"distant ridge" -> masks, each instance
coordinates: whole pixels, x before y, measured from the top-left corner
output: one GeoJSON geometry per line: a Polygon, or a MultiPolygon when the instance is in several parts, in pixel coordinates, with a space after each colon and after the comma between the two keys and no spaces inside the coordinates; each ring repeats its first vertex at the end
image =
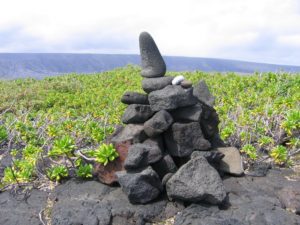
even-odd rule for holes
{"type": "MultiPolygon", "coordinates": [[[[82,54],[48,53],[0,53],[0,78],[5,79],[12,79],[30,77],[37,78],[41,78],[48,76],[63,74],[75,72],[76,73],[93,73],[111,70],[117,67],[122,67],[128,64],[140,65],[140,56],[138,55],[101,54],[82,54]]],[[[300,72],[300,66],[277,65],[273,64],[258,63],[233,60],[206,58],[186,57],[164,56],[168,71],[193,71],[197,70],[209,72],[236,72],[241,73],[266,72],[276,72],[280,71],[291,72],[300,72]]]]}

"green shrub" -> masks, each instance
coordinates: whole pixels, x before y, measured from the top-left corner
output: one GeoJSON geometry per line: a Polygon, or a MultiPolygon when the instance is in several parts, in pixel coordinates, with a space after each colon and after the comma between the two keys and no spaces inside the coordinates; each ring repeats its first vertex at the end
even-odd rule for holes
{"type": "Polygon", "coordinates": [[[68,170],[65,165],[61,165],[57,166],[54,166],[50,168],[47,170],[47,174],[50,180],[59,182],[63,178],[64,178],[68,177],[69,173],[68,174],[68,170]]]}

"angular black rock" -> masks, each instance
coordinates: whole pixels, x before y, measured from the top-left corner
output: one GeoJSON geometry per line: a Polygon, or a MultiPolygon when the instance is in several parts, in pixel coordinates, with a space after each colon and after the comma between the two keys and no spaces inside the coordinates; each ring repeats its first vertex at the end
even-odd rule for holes
{"type": "Polygon", "coordinates": [[[123,191],[127,196],[130,202],[134,204],[136,203],[140,203],[144,204],[149,202],[153,200],[159,196],[163,188],[159,177],[156,173],[151,167],[147,167],[146,169],[142,170],[128,172],[124,171],[116,172],[117,177],[123,191]]]}
{"type": "Polygon", "coordinates": [[[164,88],[163,89],[151,92],[148,97],[151,108],[153,111],[168,110],[172,110],[181,107],[189,106],[194,105],[197,103],[197,99],[193,96],[192,92],[192,88],[187,89],[183,89],[181,86],[177,85],[169,85],[164,88]]]}
{"type": "Polygon", "coordinates": [[[225,155],[220,152],[216,151],[195,151],[191,154],[191,158],[195,158],[201,156],[205,158],[206,158],[206,159],[210,164],[213,163],[220,163],[220,162],[224,156],[225,155]]]}
{"type": "Polygon", "coordinates": [[[166,188],[167,194],[171,200],[181,200],[189,202],[199,202],[203,201],[212,204],[219,204],[223,202],[226,197],[226,191],[221,179],[217,171],[211,166],[209,164],[205,158],[200,156],[193,158],[185,164],[179,168],[179,170],[170,178],[166,184],[166,188]]]}
{"type": "Polygon", "coordinates": [[[156,77],[163,77],[166,71],[166,65],[154,41],[150,34],[146,32],[142,32],[139,37],[139,41],[141,60],[142,67],[141,76],[151,78],[156,77]]]}
{"type": "Polygon", "coordinates": [[[110,142],[114,144],[128,141],[129,141],[132,143],[140,143],[146,140],[147,139],[147,135],[144,133],[144,129],[143,125],[135,124],[129,124],[124,127],[120,127],[111,135],[109,143],[110,142]]]}
{"type": "Polygon", "coordinates": [[[149,137],[153,137],[158,135],[162,133],[167,130],[172,123],[173,123],[173,119],[171,115],[167,111],[163,110],[162,110],[158,112],[151,118],[144,123],[144,131],[149,137]]]}
{"type": "Polygon", "coordinates": [[[201,104],[198,103],[198,104],[191,106],[179,108],[172,111],[171,110],[171,114],[173,118],[176,122],[183,122],[192,121],[199,122],[201,118],[202,108],[201,104]]]}
{"type": "Polygon", "coordinates": [[[129,92],[125,92],[121,99],[121,102],[125,104],[138,104],[147,105],[149,104],[148,97],[146,94],[136,93],[138,92],[133,92],[127,91],[129,92]]]}
{"type": "Polygon", "coordinates": [[[132,169],[145,167],[160,160],[161,159],[163,155],[162,151],[163,151],[159,142],[155,140],[150,140],[152,141],[146,141],[143,143],[138,143],[131,146],[128,150],[128,154],[126,160],[125,158],[124,167],[127,169],[132,169]]]}
{"type": "Polygon", "coordinates": [[[143,90],[147,93],[149,93],[153,91],[162,89],[168,85],[171,85],[174,78],[175,77],[168,76],[164,76],[166,77],[152,78],[144,78],[142,81],[142,86],[143,90]]]}
{"type": "Polygon", "coordinates": [[[176,156],[181,157],[188,156],[195,150],[208,150],[211,146],[208,140],[204,139],[200,126],[199,122],[192,122],[190,123],[174,123],[164,134],[164,138],[166,146],[168,153],[172,156],[176,156]]]}
{"type": "MultiPolygon", "coordinates": [[[[203,104],[202,107],[202,113],[200,122],[201,126],[201,128],[205,137],[205,138],[210,139],[212,138],[219,133],[218,125],[219,123],[219,118],[217,113],[215,109],[209,106],[203,104]]],[[[221,145],[221,142],[220,143],[221,145]]]]}
{"type": "Polygon", "coordinates": [[[166,154],[164,157],[157,162],[152,165],[152,167],[157,173],[160,177],[161,178],[163,178],[166,174],[171,173],[175,173],[177,171],[177,167],[174,161],[170,155],[166,154]]]}
{"type": "Polygon", "coordinates": [[[149,119],[154,113],[154,111],[152,111],[150,106],[148,105],[134,104],[130,104],[126,109],[122,117],[122,122],[126,124],[133,123],[143,123],[149,119]]]}
{"type": "Polygon", "coordinates": [[[194,86],[193,92],[194,96],[196,96],[200,102],[201,102],[209,106],[213,107],[215,100],[215,99],[211,94],[209,90],[207,85],[204,80],[201,80],[198,84],[194,86]]]}

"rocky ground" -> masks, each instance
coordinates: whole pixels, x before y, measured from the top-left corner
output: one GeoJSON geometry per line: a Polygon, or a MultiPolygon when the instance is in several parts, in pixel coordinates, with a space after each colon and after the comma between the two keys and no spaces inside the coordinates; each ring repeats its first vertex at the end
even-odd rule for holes
{"type": "Polygon", "coordinates": [[[96,181],[89,181],[69,180],[59,185],[49,192],[34,189],[26,192],[19,191],[19,193],[6,191],[0,194],[0,225],[33,225],[37,224],[70,225],[81,224],[85,225],[162,224],[189,225],[193,224],[198,225],[235,224],[253,224],[257,225],[264,224],[277,225],[288,224],[300,224],[300,178],[294,176],[292,170],[282,169],[270,169],[265,177],[256,177],[265,172],[263,167],[258,170],[252,171],[252,174],[241,177],[224,177],[223,182],[225,186],[228,198],[224,204],[218,207],[201,204],[184,205],[179,202],[170,202],[164,197],[154,202],[143,205],[134,205],[129,202],[127,197],[120,188],[107,186],[96,181]]]}

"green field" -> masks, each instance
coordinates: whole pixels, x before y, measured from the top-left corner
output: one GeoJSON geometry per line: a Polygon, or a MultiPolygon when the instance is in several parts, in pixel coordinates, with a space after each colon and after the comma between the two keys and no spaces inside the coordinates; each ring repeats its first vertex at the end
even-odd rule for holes
{"type": "MultiPolygon", "coordinates": [[[[82,161],[76,153],[78,149],[91,151],[98,148],[101,143],[108,134],[112,133],[116,124],[120,124],[120,118],[126,106],[120,102],[121,97],[125,91],[135,91],[142,92],[140,71],[139,67],[129,66],[111,71],[90,75],[78,75],[74,74],[55,77],[49,77],[41,80],[29,79],[21,79],[9,81],[0,81],[0,160],[11,156],[12,165],[0,173],[1,187],[10,184],[45,179],[59,180],[72,174],[85,178],[90,178],[91,166],[82,161]]],[[[225,74],[197,72],[186,72],[182,73],[170,73],[166,75],[175,75],[182,74],[188,79],[195,83],[201,79],[205,80],[216,99],[215,107],[220,117],[220,129],[221,137],[230,145],[238,147],[249,161],[262,160],[268,156],[278,165],[290,166],[297,161],[291,157],[299,153],[300,143],[299,135],[300,125],[300,74],[273,73],[257,74],[242,76],[232,73],[225,74]]]]}

